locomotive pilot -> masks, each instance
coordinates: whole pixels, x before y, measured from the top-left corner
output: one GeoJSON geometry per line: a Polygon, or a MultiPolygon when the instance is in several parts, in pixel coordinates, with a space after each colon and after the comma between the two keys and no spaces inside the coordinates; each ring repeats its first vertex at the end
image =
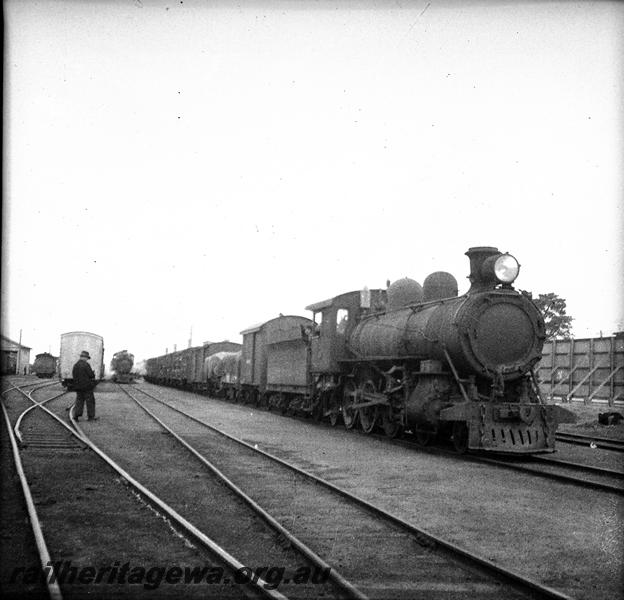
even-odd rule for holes
{"type": "Polygon", "coordinates": [[[95,399],[93,389],[95,386],[95,373],[87,361],[91,358],[87,351],[82,351],[79,359],[73,367],[72,375],[73,379],[73,386],[76,392],[74,415],[77,421],[83,413],[83,408],[86,400],[88,421],[98,420],[95,414],[95,399]]]}

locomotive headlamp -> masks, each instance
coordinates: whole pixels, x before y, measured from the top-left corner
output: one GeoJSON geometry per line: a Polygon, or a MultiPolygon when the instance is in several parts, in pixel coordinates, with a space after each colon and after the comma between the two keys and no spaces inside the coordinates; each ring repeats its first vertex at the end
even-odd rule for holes
{"type": "Polygon", "coordinates": [[[508,286],[515,281],[519,273],[520,266],[517,260],[511,254],[499,252],[497,248],[488,246],[486,247],[476,247],[470,248],[466,254],[470,260],[470,277],[471,287],[469,292],[477,292],[494,288],[498,285],[508,286]]]}
{"type": "Polygon", "coordinates": [[[506,284],[512,283],[518,277],[520,265],[517,260],[512,255],[505,253],[496,258],[494,265],[494,273],[499,282],[506,284]]]}

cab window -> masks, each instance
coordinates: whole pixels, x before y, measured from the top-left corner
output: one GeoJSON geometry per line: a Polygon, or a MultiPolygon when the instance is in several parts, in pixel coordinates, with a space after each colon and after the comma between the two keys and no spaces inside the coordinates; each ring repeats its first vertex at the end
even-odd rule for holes
{"type": "Polygon", "coordinates": [[[319,337],[321,333],[321,326],[323,319],[323,312],[314,312],[313,315],[313,322],[309,329],[309,333],[310,337],[319,337]]]}
{"type": "Polygon", "coordinates": [[[347,309],[340,309],[337,311],[336,322],[336,333],[344,335],[346,332],[348,324],[349,314],[347,309]]]}

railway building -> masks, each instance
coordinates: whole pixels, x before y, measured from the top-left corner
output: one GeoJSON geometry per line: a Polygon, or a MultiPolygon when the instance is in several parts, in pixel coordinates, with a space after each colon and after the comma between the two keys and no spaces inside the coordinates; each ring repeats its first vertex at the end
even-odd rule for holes
{"type": "Polygon", "coordinates": [[[30,354],[31,348],[2,335],[0,349],[1,355],[0,362],[2,375],[13,374],[23,374],[29,372],[30,358],[30,354]],[[20,373],[17,372],[18,366],[20,373]]]}

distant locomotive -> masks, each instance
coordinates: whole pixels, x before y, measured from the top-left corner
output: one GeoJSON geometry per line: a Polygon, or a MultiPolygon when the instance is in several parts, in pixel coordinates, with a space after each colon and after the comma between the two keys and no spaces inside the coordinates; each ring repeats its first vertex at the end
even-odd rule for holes
{"type": "Polygon", "coordinates": [[[134,364],[134,355],[125,350],[115,353],[111,361],[111,368],[113,381],[120,383],[128,383],[132,381],[133,377],[131,372],[134,364]]]}
{"type": "Polygon", "coordinates": [[[42,378],[51,378],[57,373],[57,358],[49,353],[45,352],[36,355],[35,360],[33,364],[32,371],[36,373],[37,377],[42,378]]]}
{"type": "MultiPolygon", "coordinates": [[[[459,453],[471,450],[515,453],[553,452],[557,423],[574,421],[573,414],[559,407],[542,403],[533,368],[540,358],[545,335],[544,321],[528,293],[516,291],[512,286],[520,271],[515,257],[491,247],[469,248],[471,288],[460,297],[454,276],[441,271],[428,276],[422,286],[409,278],[397,281],[386,290],[353,291],[307,307],[314,319],[284,315],[243,331],[243,343],[236,373],[229,373],[229,382],[214,369],[212,375],[229,396],[284,411],[293,410],[311,414],[318,419],[328,418],[334,426],[341,418],[347,430],[358,425],[368,434],[378,426],[391,438],[405,430],[411,431],[422,446],[436,439],[450,439],[459,453]]],[[[185,386],[174,374],[173,382],[152,375],[152,382],[185,386]]]]}

